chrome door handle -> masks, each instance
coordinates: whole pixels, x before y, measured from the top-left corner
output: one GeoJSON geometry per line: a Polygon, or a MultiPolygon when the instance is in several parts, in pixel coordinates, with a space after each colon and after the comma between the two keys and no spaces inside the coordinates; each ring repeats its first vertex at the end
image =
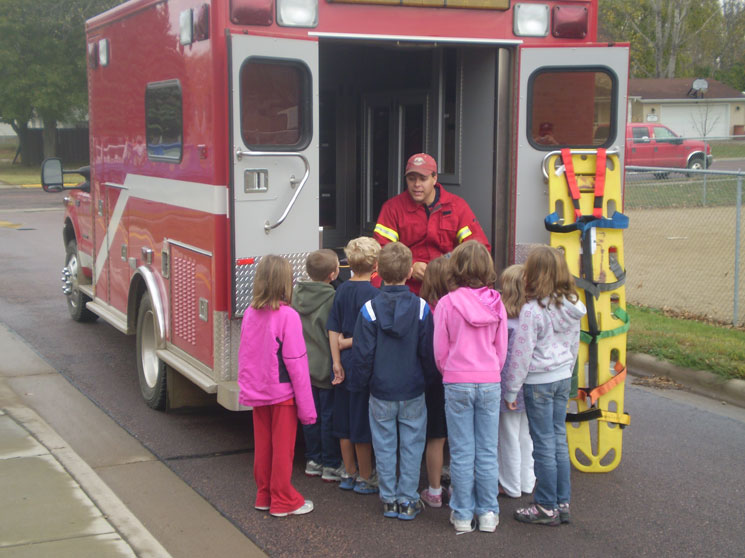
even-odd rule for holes
{"type": "Polygon", "coordinates": [[[245,151],[238,147],[235,152],[236,160],[240,161],[245,156],[284,157],[297,157],[301,159],[305,168],[304,176],[298,181],[293,174],[290,178],[290,185],[292,189],[297,188],[289,203],[275,224],[271,224],[269,220],[265,221],[264,228],[266,234],[268,234],[274,229],[283,223],[294,205],[300,193],[307,182],[310,172],[310,166],[306,157],[300,153],[288,152],[271,152],[245,151]]]}

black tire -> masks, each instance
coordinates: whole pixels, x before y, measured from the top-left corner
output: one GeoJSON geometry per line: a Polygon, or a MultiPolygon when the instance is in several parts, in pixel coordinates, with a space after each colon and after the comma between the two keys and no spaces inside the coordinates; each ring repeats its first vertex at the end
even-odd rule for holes
{"type": "Polygon", "coordinates": [[[80,263],[76,240],[72,239],[66,244],[66,252],[63,281],[65,281],[65,288],[69,291],[66,295],[68,310],[73,320],[80,322],[92,322],[98,319],[99,316],[87,309],[86,303],[91,300],[88,296],[81,292],[79,288],[79,283],[80,263]]]}
{"type": "Polygon", "coordinates": [[[166,406],[167,388],[167,365],[156,355],[157,343],[155,321],[155,317],[149,293],[145,293],[140,302],[137,318],[136,347],[138,375],[141,392],[146,404],[151,408],[157,410],[164,410],[166,406]]]}
{"type": "MultiPolygon", "coordinates": [[[[704,158],[699,155],[692,157],[688,163],[687,168],[695,170],[705,170],[705,165],[704,158]]],[[[685,173],[689,177],[693,176],[693,173],[685,173]]]]}

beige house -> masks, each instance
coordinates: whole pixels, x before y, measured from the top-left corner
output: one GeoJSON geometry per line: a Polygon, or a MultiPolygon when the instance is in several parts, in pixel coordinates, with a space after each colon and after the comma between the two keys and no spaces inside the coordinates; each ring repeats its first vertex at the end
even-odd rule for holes
{"type": "Polygon", "coordinates": [[[735,135],[745,135],[745,94],[735,89],[713,79],[674,78],[672,79],[630,79],[628,93],[628,122],[654,122],[666,125],[680,136],[689,137],[721,137],[735,135]]]}

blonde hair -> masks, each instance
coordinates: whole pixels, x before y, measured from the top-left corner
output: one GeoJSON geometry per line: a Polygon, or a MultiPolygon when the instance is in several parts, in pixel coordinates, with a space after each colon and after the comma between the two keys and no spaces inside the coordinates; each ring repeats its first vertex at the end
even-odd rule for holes
{"type": "Polygon", "coordinates": [[[435,306],[439,300],[441,298],[450,291],[449,276],[449,258],[441,256],[429,262],[425,271],[420,292],[420,296],[428,302],[431,306],[435,306]]]}
{"type": "Polygon", "coordinates": [[[373,238],[363,236],[350,240],[344,250],[348,260],[351,270],[356,274],[362,274],[372,272],[378,259],[381,248],[379,243],[373,238]]]}
{"type": "Polygon", "coordinates": [[[407,279],[412,269],[412,252],[408,247],[399,242],[393,242],[385,245],[381,250],[378,259],[378,272],[385,283],[390,284],[401,283],[407,279]]]}
{"type": "Polygon", "coordinates": [[[319,249],[309,254],[306,260],[306,271],[311,280],[316,281],[325,281],[331,274],[335,272],[339,264],[338,258],[335,252],[329,249],[319,249]]]}
{"type": "Polygon", "coordinates": [[[510,266],[503,271],[500,277],[501,296],[508,318],[514,318],[519,316],[521,308],[526,303],[525,294],[524,269],[524,265],[517,264],[510,266]]]}
{"type": "Polygon", "coordinates": [[[572,302],[576,302],[578,298],[576,293],[574,280],[569,270],[563,254],[557,249],[547,246],[537,246],[530,253],[525,264],[525,291],[526,301],[537,300],[541,307],[545,307],[542,300],[549,297],[548,305],[561,306],[563,297],[572,302]]]}
{"type": "Polygon", "coordinates": [[[273,310],[278,310],[282,302],[291,304],[293,274],[290,262],[282,257],[270,254],[262,257],[258,263],[253,285],[253,298],[250,306],[255,309],[261,309],[268,306],[273,310]]]}
{"type": "Polygon", "coordinates": [[[451,256],[449,268],[450,272],[450,281],[454,287],[461,287],[478,288],[486,286],[492,287],[496,280],[496,274],[491,256],[485,246],[474,240],[465,242],[454,249],[451,256]]]}

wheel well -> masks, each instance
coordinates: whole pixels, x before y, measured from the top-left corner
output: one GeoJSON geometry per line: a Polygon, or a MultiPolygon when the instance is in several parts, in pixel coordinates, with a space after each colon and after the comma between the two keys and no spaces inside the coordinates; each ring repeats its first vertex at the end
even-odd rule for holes
{"type": "Polygon", "coordinates": [[[68,217],[65,221],[63,228],[63,243],[65,248],[69,242],[76,239],[74,228],[70,219],[68,217]]]}
{"type": "Polygon", "coordinates": [[[143,278],[138,273],[133,278],[133,282],[130,286],[130,293],[128,299],[127,319],[129,331],[136,331],[137,321],[137,315],[142,297],[147,290],[147,286],[143,278]]]}
{"type": "Polygon", "coordinates": [[[700,151],[695,151],[688,155],[687,162],[689,165],[691,161],[697,158],[701,159],[702,161],[706,158],[705,157],[704,153],[700,151]]]}

